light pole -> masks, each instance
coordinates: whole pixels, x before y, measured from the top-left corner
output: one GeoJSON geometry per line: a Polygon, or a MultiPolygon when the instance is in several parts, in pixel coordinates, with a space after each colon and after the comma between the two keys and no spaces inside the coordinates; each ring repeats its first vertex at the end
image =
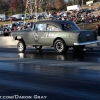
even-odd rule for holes
{"type": "Polygon", "coordinates": [[[37,1],[35,0],[35,9],[36,19],[36,23],[37,21],[37,1]]]}
{"type": "Polygon", "coordinates": [[[82,10],[83,8],[83,0],[82,1],[82,10]]]}

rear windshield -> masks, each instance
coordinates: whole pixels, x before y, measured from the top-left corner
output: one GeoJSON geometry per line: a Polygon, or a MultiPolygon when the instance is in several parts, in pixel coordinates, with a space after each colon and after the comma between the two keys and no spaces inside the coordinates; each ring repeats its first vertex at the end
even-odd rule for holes
{"type": "Polygon", "coordinates": [[[60,25],[62,26],[62,30],[80,30],[80,29],[76,24],[72,23],[67,23],[60,25]]]}

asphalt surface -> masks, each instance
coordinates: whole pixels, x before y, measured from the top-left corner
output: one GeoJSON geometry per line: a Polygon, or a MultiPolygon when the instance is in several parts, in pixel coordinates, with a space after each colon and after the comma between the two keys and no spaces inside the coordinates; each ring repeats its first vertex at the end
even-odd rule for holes
{"type": "Polygon", "coordinates": [[[52,49],[44,49],[40,51],[36,51],[35,49],[30,48],[25,51],[25,53],[18,53],[16,48],[7,47],[1,47],[0,50],[0,100],[11,100],[20,99],[27,100],[100,100],[100,49],[95,48],[94,50],[87,49],[87,51],[79,52],[74,52],[73,50],[69,50],[65,55],[58,54],[52,49]]]}

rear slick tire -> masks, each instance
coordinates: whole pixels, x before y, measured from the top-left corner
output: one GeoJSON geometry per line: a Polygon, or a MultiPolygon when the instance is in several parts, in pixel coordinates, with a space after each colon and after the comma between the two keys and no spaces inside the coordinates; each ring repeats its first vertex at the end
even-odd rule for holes
{"type": "Polygon", "coordinates": [[[42,48],[42,46],[35,46],[36,50],[41,50],[42,48]]]}
{"type": "Polygon", "coordinates": [[[76,51],[83,51],[85,47],[85,45],[80,45],[82,46],[76,46],[72,48],[76,51]]]}

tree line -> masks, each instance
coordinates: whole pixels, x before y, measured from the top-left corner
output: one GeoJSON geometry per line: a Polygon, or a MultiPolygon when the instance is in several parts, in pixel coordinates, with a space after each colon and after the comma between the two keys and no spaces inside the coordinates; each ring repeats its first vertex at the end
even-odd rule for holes
{"type": "MultiPolygon", "coordinates": [[[[67,2],[64,0],[36,0],[38,8],[42,10],[40,11],[44,11],[57,10],[66,10],[66,7],[72,5],[76,4],[80,4],[81,5],[82,4],[82,0],[68,0],[68,2],[67,2]]],[[[27,0],[0,0],[0,14],[6,14],[7,15],[12,14],[10,15],[17,13],[24,13],[26,9],[26,4],[27,0]]],[[[84,5],[88,0],[83,0],[84,5]]]]}

